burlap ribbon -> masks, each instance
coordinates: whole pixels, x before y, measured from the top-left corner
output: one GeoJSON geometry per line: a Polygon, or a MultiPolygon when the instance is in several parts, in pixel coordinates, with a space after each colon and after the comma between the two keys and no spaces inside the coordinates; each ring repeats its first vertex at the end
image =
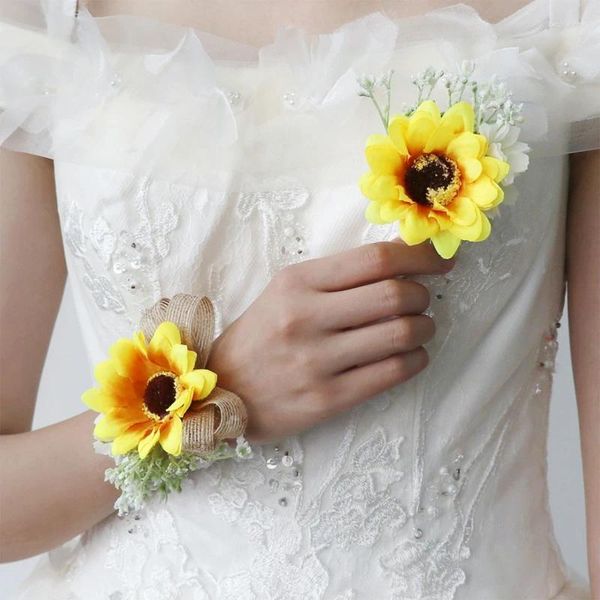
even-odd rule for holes
{"type": "MultiPolygon", "coordinates": [[[[208,397],[200,401],[194,401],[183,418],[183,435],[182,446],[183,450],[200,454],[214,450],[217,441],[234,438],[244,433],[247,422],[247,412],[244,404],[240,397],[232,392],[217,386],[208,397]]],[[[183,294],[179,294],[170,299],[164,297],[144,313],[141,320],[141,328],[148,341],[152,337],[158,325],[164,321],[170,321],[176,324],[181,332],[182,342],[197,353],[196,369],[205,368],[209,357],[213,339],[215,325],[214,308],[209,298],[183,294]]]]}

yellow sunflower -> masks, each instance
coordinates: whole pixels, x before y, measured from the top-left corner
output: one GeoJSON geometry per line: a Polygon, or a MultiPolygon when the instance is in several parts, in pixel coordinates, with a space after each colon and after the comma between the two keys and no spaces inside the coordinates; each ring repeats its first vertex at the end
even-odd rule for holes
{"type": "Polygon", "coordinates": [[[216,386],[217,374],[207,369],[195,369],[196,353],[189,350],[181,341],[180,331],[174,323],[166,321],[158,326],[148,345],[143,333],[138,331],[131,339],[120,339],[111,346],[109,359],[97,365],[94,375],[101,387],[88,389],[82,396],[83,402],[91,409],[104,414],[95,426],[94,433],[97,439],[106,442],[112,441],[112,455],[124,454],[136,448],[141,459],[145,458],[158,442],[168,454],[180,455],[182,446],[182,418],[193,401],[206,398],[216,386]]]}
{"type": "Polygon", "coordinates": [[[359,184],[362,192],[370,201],[365,213],[367,220],[373,223],[387,223],[399,220],[400,237],[410,246],[430,239],[441,257],[451,258],[456,252],[462,240],[481,241],[489,237],[491,226],[485,212],[499,205],[504,198],[503,189],[497,184],[509,173],[509,164],[487,154],[488,142],[486,137],[474,132],[475,116],[473,106],[464,100],[455,104],[442,114],[434,101],[428,100],[422,102],[411,116],[397,115],[390,120],[387,134],[372,134],[367,140],[365,154],[370,170],[360,178],[359,184]]]}

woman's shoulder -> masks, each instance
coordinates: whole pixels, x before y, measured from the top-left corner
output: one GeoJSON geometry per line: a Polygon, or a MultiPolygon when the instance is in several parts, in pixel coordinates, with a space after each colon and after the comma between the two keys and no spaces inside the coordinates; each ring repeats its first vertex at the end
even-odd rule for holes
{"type": "Polygon", "coordinates": [[[227,167],[227,149],[245,136],[254,139],[256,128],[243,128],[239,117],[256,102],[265,103],[262,133],[278,131],[276,123],[298,124],[307,137],[312,123],[320,140],[337,124],[356,116],[356,73],[396,67],[396,81],[407,83],[405,89],[411,91],[410,76],[429,58],[435,68],[447,68],[466,59],[478,62],[478,72],[485,80],[496,76],[507,81],[517,101],[524,102],[535,118],[529,121],[537,133],[552,129],[559,132],[547,147],[552,152],[565,152],[565,125],[580,122],[569,151],[598,147],[597,124],[589,120],[600,112],[600,0],[533,0],[496,24],[485,21],[471,5],[454,4],[408,18],[394,18],[378,10],[348,21],[325,33],[311,33],[299,27],[281,27],[275,41],[259,48],[244,45],[190,26],[183,13],[184,26],[140,13],[143,3],[128,0],[95,3],[107,13],[118,9],[119,14],[105,17],[72,0],[53,3],[31,2],[6,8],[0,16],[0,145],[53,158],[90,162],[99,166],[127,168],[141,161],[165,160],[165,151],[157,158],[156,149],[172,148],[175,136],[186,155],[173,154],[178,169],[185,164],[211,164],[217,171],[227,167]],[[578,11],[557,15],[555,8],[574,5],[578,11]],[[310,112],[310,120],[299,119],[310,112]]]}

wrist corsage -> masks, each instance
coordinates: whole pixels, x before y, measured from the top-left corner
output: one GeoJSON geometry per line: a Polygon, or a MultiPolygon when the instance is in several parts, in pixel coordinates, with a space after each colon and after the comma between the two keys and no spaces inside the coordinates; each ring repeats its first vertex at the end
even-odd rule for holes
{"type": "Polygon", "coordinates": [[[180,491],[182,482],[192,471],[209,465],[216,460],[235,457],[248,458],[253,452],[243,435],[247,424],[247,414],[243,401],[233,392],[217,387],[217,374],[206,368],[214,333],[214,310],[210,298],[176,294],[172,299],[162,299],[143,314],[140,330],[130,339],[120,339],[113,344],[109,352],[110,358],[96,366],[95,377],[100,386],[87,390],[81,398],[91,410],[99,412],[94,429],[95,451],[115,457],[115,467],[107,469],[105,479],[122,492],[114,505],[120,515],[143,508],[145,500],[158,492],[164,499],[172,491],[180,491]],[[231,446],[227,440],[236,438],[236,447],[231,446]]]}
{"type": "Polygon", "coordinates": [[[390,117],[390,103],[392,70],[380,78],[364,76],[358,79],[359,95],[368,97],[373,101],[385,129],[385,134],[372,134],[367,138],[365,154],[370,170],[360,178],[359,185],[362,192],[370,201],[364,214],[370,223],[380,224],[398,221],[400,238],[408,245],[414,245],[430,239],[438,253],[445,258],[452,258],[462,241],[481,242],[490,235],[491,225],[488,218],[504,200],[506,187],[512,183],[515,174],[525,171],[528,165],[528,145],[518,141],[522,105],[514,103],[504,84],[494,81],[482,84],[470,78],[475,68],[471,62],[464,62],[460,74],[448,74],[431,68],[412,78],[418,92],[417,103],[390,117]],[[447,107],[443,112],[434,97],[440,82],[446,90],[447,107]]]}

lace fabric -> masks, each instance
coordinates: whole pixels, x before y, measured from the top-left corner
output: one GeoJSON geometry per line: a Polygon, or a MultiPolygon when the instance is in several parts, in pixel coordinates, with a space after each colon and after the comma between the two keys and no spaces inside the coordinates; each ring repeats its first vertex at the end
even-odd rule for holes
{"type": "Polygon", "coordinates": [[[114,338],[130,334],[142,308],[176,292],[209,294],[217,310],[217,335],[249,306],[276,272],[288,264],[396,236],[395,226],[368,225],[356,182],[363,169],[364,139],[378,127],[368,105],[355,93],[356,74],[394,67],[399,100],[411,91],[410,75],[428,65],[448,69],[464,58],[475,60],[479,77],[501,76],[527,106],[523,138],[533,149],[529,169],[514,182],[519,197],[501,206],[488,241],[461,247],[456,268],[445,277],[416,277],[430,288],[437,328],[428,368],[418,376],[302,434],[261,446],[249,462],[226,461],[196,473],[180,494],[150,504],[139,519],[112,516],[42,559],[19,598],[77,599],[362,600],[375,597],[397,600],[440,600],[524,598],[573,600],[590,596],[565,567],[553,537],[546,490],[546,433],[558,320],[562,314],[565,217],[568,169],[565,127],[598,111],[598,75],[594,52],[600,29],[594,0],[589,0],[582,14],[567,13],[562,22],[547,2],[535,1],[495,26],[485,22],[464,4],[397,22],[378,12],[346,24],[330,34],[312,36],[293,28],[282,29],[275,42],[244,61],[226,59],[232,42],[213,39],[209,55],[206,34],[125,16],[95,20],[82,8],[76,30],[66,26],[67,4],[48,11],[47,35],[14,20],[1,24],[0,131],[7,147],[54,157],[59,211],[78,314],[91,361],[99,361],[114,338]]]}

